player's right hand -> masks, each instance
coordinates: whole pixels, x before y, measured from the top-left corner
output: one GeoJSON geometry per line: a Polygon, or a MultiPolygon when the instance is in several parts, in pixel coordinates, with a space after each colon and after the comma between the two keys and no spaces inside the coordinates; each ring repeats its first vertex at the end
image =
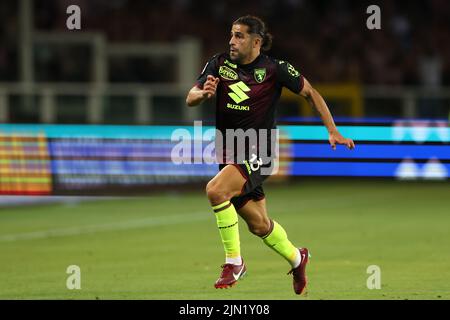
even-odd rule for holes
{"type": "Polygon", "coordinates": [[[216,94],[217,86],[219,82],[219,78],[215,78],[214,76],[208,74],[207,79],[203,86],[203,97],[208,99],[212,97],[216,94]]]}

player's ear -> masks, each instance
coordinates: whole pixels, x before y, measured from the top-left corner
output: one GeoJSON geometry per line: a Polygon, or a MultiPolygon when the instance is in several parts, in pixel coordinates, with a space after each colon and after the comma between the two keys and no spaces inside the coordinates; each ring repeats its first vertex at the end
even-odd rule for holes
{"type": "Polygon", "coordinates": [[[255,47],[259,46],[257,45],[262,46],[262,41],[261,37],[257,36],[255,36],[254,39],[254,47],[255,47]]]}
{"type": "Polygon", "coordinates": [[[250,34],[251,44],[252,42],[252,48],[256,48],[258,44],[258,36],[257,38],[254,34],[250,34]]]}

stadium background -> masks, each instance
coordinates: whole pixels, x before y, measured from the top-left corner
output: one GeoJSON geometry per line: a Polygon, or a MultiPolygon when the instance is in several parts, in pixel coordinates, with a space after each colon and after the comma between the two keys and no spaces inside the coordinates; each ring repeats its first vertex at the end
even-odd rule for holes
{"type": "Polygon", "coordinates": [[[237,290],[219,293],[211,289],[222,258],[219,239],[203,191],[205,183],[217,170],[216,165],[171,163],[170,153],[175,143],[170,139],[174,129],[183,128],[193,133],[193,120],[203,120],[203,131],[214,125],[214,109],[212,101],[198,108],[187,108],[184,101],[202,67],[213,54],[227,50],[230,22],[249,12],[265,19],[275,39],[270,55],[287,60],[300,70],[325,97],[342,133],[356,141],[357,148],[351,152],[342,147],[333,153],[327,144],[326,131],[314,112],[302,99],[284,91],[278,111],[282,139],[279,174],[268,183],[268,204],[273,216],[288,225],[294,241],[307,244],[316,252],[311,269],[310,298],[363,298],[386,299],[411,298],[449,298],[448,213],[449,209],[450,131],[448,124],[450,103],[450,5],[447,1],[409,2],[380,1],[376,3],[343,1],[223,1],[212,4],[206,1],[81,1],[7,0],[0,3],[0,224],[1,259],[0,298],[19,298],[291,299],[290,281],[278,273],[284,265],[241,227],[253,274],[237,290]],[[67,290],[65,268],[73,263],[81,266],[83,290],[67,290]],[[382,290],[366,289],[367,266],[379,265],[383,273],[382,290]],[[382,30],[368,30],[366,8],[373,3],[381,7],[382,30]],[[66,29],[67,8],[74,3],[81,8],[81,30],[66,29]],[[416,257],[426,251],[427,259],[416,257]],[[190,239],[192,244],[180,249],[190,239]],[[180,260],[187,264],[180,270],[180,260]]]}

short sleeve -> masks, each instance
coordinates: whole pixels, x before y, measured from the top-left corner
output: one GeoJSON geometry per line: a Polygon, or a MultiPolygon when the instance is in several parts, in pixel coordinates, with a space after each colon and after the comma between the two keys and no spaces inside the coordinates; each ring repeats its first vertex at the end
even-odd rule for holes
{"type": "Polygon", "coordinates": [[[218,54],[214,56],[207,62],[198,78],[197,77],[196,86],[201,89],[202,89],[205,82],[206,82],[208,74],[209,75],[211,75],[215,77],[218,77],[218,66],[219,54],[218,54]]]}
{"type": "Polygon", "coordinates": [[[298,71],[289,63],[285,61],[281,60],[277,60],[277,80],[280,85],[287,88],[294,93],[298,94],[302,91],[304,84],[304,78],[302,74],[298,71]]]}

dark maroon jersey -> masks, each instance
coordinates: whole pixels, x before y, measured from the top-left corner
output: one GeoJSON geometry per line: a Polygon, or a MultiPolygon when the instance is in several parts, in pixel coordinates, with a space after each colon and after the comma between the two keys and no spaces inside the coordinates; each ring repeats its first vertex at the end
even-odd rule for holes
{"type": "Polygon", "coordinates": [[[281,94],[282,88],[285,87],[297,94],[303,89],[304,78],[292,65],[285,61],[272,58],[261,53],[251,64],[242,65],[233,63],[228,54],[216,54],[205,66],[197,81],[197,87],[202,88],[209,74],[220,79],[216,94],[216,127],[225,135],[226,129],[257,129],[275,129],[276,106],[281,94]]]}

